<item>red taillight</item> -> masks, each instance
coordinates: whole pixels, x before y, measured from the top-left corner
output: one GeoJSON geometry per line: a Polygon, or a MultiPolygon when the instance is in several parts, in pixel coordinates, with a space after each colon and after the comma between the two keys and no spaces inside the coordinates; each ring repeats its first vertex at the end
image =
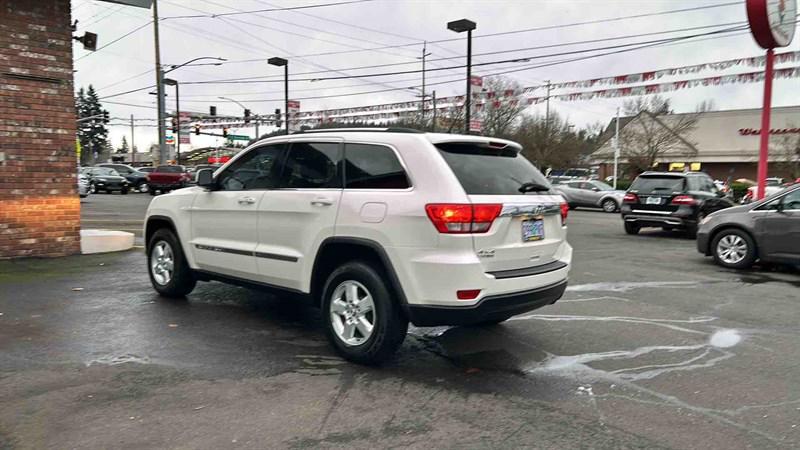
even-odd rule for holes
{"type": "Polygon", "coordinates": [[[623,199],[623,203],[639,203],[639,199],[637,195],[632,193],[626,193],[623,199]]]}
{"type": "Polygon", "coordinates": [[[566,202],[562,202],[560,205],[560,210],[562,226],[566,226],[566,222],[568,215],[569,210],[569,206],[566,202]]]}
{"type": "Polygon", "coordinates": [[[460,300],[472,300],[478,297],[481,291],[480,289],[473,289],[471,290],[461,290],[457,291],[457,298],[460,300]]]}
{"type": "Polygon", "coordinates": [[[675,197],[674,197],[671,202],[672,205],[696,205],[697,201],[692,197],[688,195],[679,195],[675,197]]]}
{"type": "Polygon", "coordinates": [[[446,233],[450,234],[459,233],[484,233],[489,230],[493,222],[501,212],[502,208],[502,204],[427,204],[426,211],[428,216],[436,228],[441,233],[446,233]]]}

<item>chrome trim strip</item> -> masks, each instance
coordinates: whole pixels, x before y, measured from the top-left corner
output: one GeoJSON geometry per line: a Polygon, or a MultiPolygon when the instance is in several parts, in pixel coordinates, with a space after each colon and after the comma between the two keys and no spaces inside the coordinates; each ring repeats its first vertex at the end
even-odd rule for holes
{"type": "Polygon", "coordinates": [[[544,215],[553,215],[561,213],[561,208],[559,203],[533,203],[529,204],[504,204],[499,217],[506,217],[535,216],[544,215]]]}
{"type": "Polygon", "coordinates": [[[661,211],[641,210],[632,210],[633,213],[646,214],[655,214],[666,215],[670,215],[674,212],[666,211],[661,211]]]}
{"type": "Polygon", "coordinates": [[[220,247],[197,244],[194,245],[196,249],[240,255],[245,256],[252,256],[262,258],[291,262],[296,262],[299,260],[297,257],[263,252],[254,252],[220,247]]]}

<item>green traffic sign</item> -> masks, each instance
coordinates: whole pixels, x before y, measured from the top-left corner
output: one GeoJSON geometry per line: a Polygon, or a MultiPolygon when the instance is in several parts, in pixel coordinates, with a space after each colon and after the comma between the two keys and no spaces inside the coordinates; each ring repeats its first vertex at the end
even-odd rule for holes
{"type": "Polygon", "coordinates": [[[234,141],[236,140],[247,141],[251,140],[251,137],[244,135],[230,135],[230,133],[227,137],[227,139],[234,141]]]}

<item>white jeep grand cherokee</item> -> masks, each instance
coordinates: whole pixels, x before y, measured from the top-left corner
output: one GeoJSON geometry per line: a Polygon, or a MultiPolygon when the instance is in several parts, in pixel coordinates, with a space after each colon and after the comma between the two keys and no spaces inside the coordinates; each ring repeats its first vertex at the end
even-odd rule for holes
{"type": "Polygon", "coordinates": [[[320,306],[330,341],[345,358],[362,363],[377,363],[390,357],[403,342],[409,321],[418,326],[489,324],[556,302],[565,290],[573,251],[566,239],[567,206],[559,195],[549,193],[550,186],[540,172],[520,154],[521,147],[515,142],[478,136],[425,133],[400,129],[333,129],[270,138],[255,143],[213,173],[210,168],[198,172],[197,185],[153,199],[146,214],[145,235],[149,272],[153,287],[163,296],[178,297],[191,293],[197,281],[218,280],[308,296],[320,306]]]}

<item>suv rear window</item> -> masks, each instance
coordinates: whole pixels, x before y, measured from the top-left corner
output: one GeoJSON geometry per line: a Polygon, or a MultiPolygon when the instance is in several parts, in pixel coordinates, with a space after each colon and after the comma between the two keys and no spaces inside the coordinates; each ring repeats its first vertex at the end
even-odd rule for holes
{"type": "Polygon", "coordinates": [[[660,193],[683,192],[685,184],[685,177],[679,176],[658,175],[654,176],[641,176],[636,179],[630,187],[628,191],[645,194],[650,193],[660,193]]]}
{"type": "Polygon", "coordinates": [[[182,166],[170,165],[167,165],[163,166],[158,166],[155,171],[156,172],[169,173],[181,173],[185,171],[182,166]]]}
{"type": "Polygon", "coordinates": [[[525,195],[519,188],[526,183],[536,183],[549,188],[550,184],[537,168],[513,148],[499,149],[486,147],[472,143],[443,143],[436,146],[468,195],[525,195]]]}

